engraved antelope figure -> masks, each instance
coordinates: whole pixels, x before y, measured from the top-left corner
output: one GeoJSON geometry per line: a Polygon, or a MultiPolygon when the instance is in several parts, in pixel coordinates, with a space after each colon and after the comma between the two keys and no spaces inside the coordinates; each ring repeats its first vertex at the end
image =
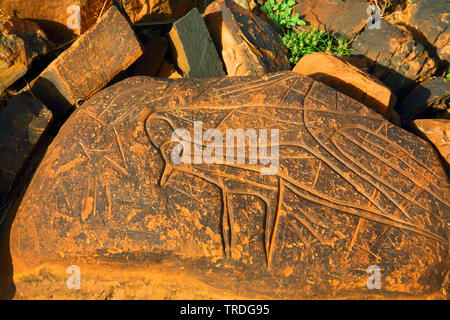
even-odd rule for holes
{"type": "MultiPolygon", "coordinates": [[[[290,91],[299,91],[297,80],[288,77],[276,78],[270,81],[249,84],[245,89],[221,88],[215,94],[221,94],[227,98],[228,105],[222,106],[213,105],[181,106],[159,110],[150,114],[146,122],[146,131],[153,145],[158,148],[165,163],[165,168],[160,179],[161,188],[170,182],[174,171],[199,178],[220,188],[223,202],[222,232],[225,254],[230,258],[234,242],[233,222],[235,215],[229,200],[231,195],[254,195],[264,202],[266,210],[265,239],[265,252],[269,269],[272,262],[280,217],[286,214],[282,208],[287,190],[304,199],[350,215],[409,231],[440,241],[445,240],[416,222],[409,212],[411,207],[430,213],[430,209],[412,195],[425,192],[434,196],[443,208],[449,208],[446,185],[421,163],[415,160],[407,150],[388,140],[387,133],[397,129],[379,117],[359,115],[347,97],[336,93],[336,100],[331,108],[316,96],[324,87],[317,82],[311,81],[302,101],[287,102],[290,91]],[[237,128],[237,116],[246,116],[245,128],[280,128],[280,168],[274,176],[260,175],[262,164],[253,164],[247,153],[245,163],[197,164],[174,163],[171,158],[172,151],[177,142],[170,139],[176,128],[192,128],[200,110],[202,114],[201,119],[215,119],[208,122],[209,127],[225,132],[226,128],[237,128]],[[319,186],[321,170],[327,170],[335,173],[366,202],[364,203],[329,194],[326,185],[319,186]],[[250,101],[243,104],[233,104],[228,101],[246,94],[254,87],[262,91],[273,86],[286,90],[282,100],[274,106],[250,101]],[[310,185],[298,178],[304,159],[314,160],[318,165],[310,185]],[[381,173],[371,168],[371,160],[389,168],[388,172],[381,173]],[[338,124],[327,119],[327,115],[350,119],[338,124]],[[388,211],[387,203],[395,208],[395,213],[388,211]],[[394,174],[400,178],[395,181],[388,176],[394,174]],[[385,149],[389,142],[392,146],[391,150],[385,149]],[[222,117],[208,116],[213,113],[222,117]],[[323,130],[317,124],[323,123],[323,130]]],[[[288,214],[322,243],[327,243],[315,227],[330,228],[299,206],[297,211],[288,214]]],[[[203,143],[193,147],[202,150],[208,146],[203,143]]]]}

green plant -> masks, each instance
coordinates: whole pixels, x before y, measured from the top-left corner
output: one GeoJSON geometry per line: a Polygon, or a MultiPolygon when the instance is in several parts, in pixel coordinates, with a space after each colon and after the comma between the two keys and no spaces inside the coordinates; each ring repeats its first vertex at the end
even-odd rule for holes
{"type": "Polygon", "coordinates": [[[267,17],[274,23],[276,28],[280,28],[284,30],[289,29],[295,28],[297,26],[301,26],[306,25],[306,22],[300,19],[298,13],[292,15],[293,6],[295,5],[295,0],[269,0],[260,8],[267,13],[267,17]]]}
{"type": "Polygon", "coordinates": [[[450,81],[450,67],[449,65],[448,69],[444,75],[444,79],[445,77],[447,81],[450,81]]]}
{"type": "Polygon", "coordinates": [[[331,52],[337,55],[342,56],[349,55],[351,41],[347,38],[343,36],[333,36],[328,32],[319,30],[314,27],[310,30],[299,32],[296,27],[306,25],[306,22],[299,18],[298,14],[292,15],[292,8],[296,2],[295,0],[267,0],[262,9],[267,13],[267,17],[272,20],[275,25],[280,31],[280,37],[288,49],[289,55],[289,60],[292,64],[296,64],[302,56],[316,52],[331,52]]]}
{"type": "Polygon", "coordinates": [[[291,30],[281,36],[283,42],[289,50],[289,59],[292,64],[296,64],[301,57],[316,52],[331,52],[342,57],[350,54],[350,42],[346,37],[338,36],[339,37],[332,36],[327,32],[318,30],[314,27],[310,30],[299,32],[291,30]]]}

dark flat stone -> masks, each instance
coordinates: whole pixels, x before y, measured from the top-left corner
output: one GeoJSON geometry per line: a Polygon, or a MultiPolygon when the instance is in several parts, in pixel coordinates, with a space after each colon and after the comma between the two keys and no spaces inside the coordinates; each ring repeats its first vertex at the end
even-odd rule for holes
{"type": "Polygon", "coordinates": [[[32,152],[39,140],[48,127],[52,119],[52,114],[43,104],[27,92],[12,97],[5,108],[0,111],[0,153],[2,156],[0,158],[0,198],[5,196],[11,189],[13,183],[17,175],[22,168],[31,152],[32,152]]]}

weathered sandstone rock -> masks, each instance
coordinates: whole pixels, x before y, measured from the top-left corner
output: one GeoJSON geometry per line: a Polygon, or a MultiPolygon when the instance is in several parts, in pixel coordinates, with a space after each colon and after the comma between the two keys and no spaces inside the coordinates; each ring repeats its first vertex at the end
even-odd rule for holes
{"type": "Polygon", "coordinates": [[[397,17],[397,21],[413,27],[417,36],[436,49],[436,51],[440,59],[450,61],[450,27],[449,29],[450,13],[449,8],[450,4],[448,0],[414,0],[408,5],[407,10],[398,13],[397,17]]]}
{"type": "Polygon", "coordinates": [[[320,81],[371,108],[385,117],[389,117],[397,100],[394,94],[383,84],[379,80],[338,57],[330,53],[313,53],[302,58],[293,69],[294,72],[311,77],[318,81],[320,81]]]}
{"type": "Polygon", "coordinates": [[[384,83],[398,96],[402,95],[415,81],[428,79],[433,75],[436,70],[436,62],[430,57],[422,44],[415,41],[411,33],[406,29],[400,26],[391,24],[383,20],[381,24],[381,29],[367,29],[352,43],[352,55],[359,56],[363,59],[368,60],[370,67],[370,72],[384,83]]]}
{"type": "Polygon", "coordinates": [[[197,78],[222,77],[226,75],[223,68],[223,64],[219,57],[216,48],[213,43],[207,28],[197,8],[194,8],[185,16],[174,23],[169,34],[172,47],[172,52],[179,68],[183,71],[185,77],[197,78]]]}
{"type": "Polygon", "coordinates": [[[31,64],[36,58],[45,54],[49,51],[50,44],[42,30],[35,23],[17,18],[3,15],[0,14],[0,94],[11,85],[26,74],[31,64]]]}
{"type": "Polygon", "coordinates": [[[0,200],[4,200],[6,196],[9,192],[16,177],[31,153],[48,127],[52,119],[52,114],[40,101],[36,99],[28,92],[24,92],[10,98],[6,107],[0,111],[0,200]]]}
{"type": "Polygon", "coordinates": [[[301,18],[317,28],[345,35],[350,38],[354,36],[362,30],[365,26],[368,18],[367,11],[368,5],[367,1],[363,0],[341,1],[343,0],[301,0],[296,3],[293,10],[294,13],[298,13],[301,18]]]}
{"type": "Polygon", "coordinates": [[[94,27],[80,37],[73,45],[54,60],[31,84],[32,92],[51,109],[55,116],[65,115],[79,99],[85,99],[106,85],[113,77],[136,61],[143,54],[141,46],[128,22],[114,6],[106,12],[94,27]]]}
{"type": "MultiPolygon", "coordinates": [[[[84,32],[94,25],[100,14],[105,3],[105,0],[0,0],[0,8],[7,14],[24,19],[30,19],[37,23],[46,33],[51,41],[58,43],[63,43],[84,32]]],[[[106,1],[105,9],[108,9],[112,4],[112,0],[106,1]]]]}
{"type": "Polygon", "coordinates": [[[182,77],[172,64],[166,60],[163,60],[157,73],[158,77],[169,78],[182,78],[182,77]]]}
{"type": "Polygon", "coordinates": [[[182,17],[195,7],[191,0],[154,0],[150,1],[146,0],[123,0],[122,3],[124,9],[130,18],[131,22],[135,23],[161,21],[166,21],[174,19],[178,19],[182,17]]]}
{"type": "MultiPolygon", "coordinates": [[[[358,102],[310,78],[289,72],[261,76],[212,79],[171,79],[135,77],[114,85],[97,94],[73,113],[52,143],[23,199],[10,230],[10,250],[17,297],[47,296],[68,297],[75,295],[99,298],[130,279],[151,297],[152,274],[172,285],[175,278],[180,284],[178,295],[186,298],[216,296],[219,289],[225,296],[255,298],[383,298],[419,297],[440,291],[448,266],[448,233],[450,186],[442,166],[430,144],[392,124],[358,102]],[[239,142],[237,147],[246,149],[245,157],[220,163],[220,150],[225,150],[218,133],[225,136],[240,128],[251,138],[239,142]],[[80,269],[82,290],[68,290],[61,279],[68,279],[67,268],[76,264],[80,269]],[[178,163],[180,135],[185,136],[185,150],[195,142],[196,154],[204,157],[178,163]],[[366,271],[373,264],[380,268],[381,290],[369,290],[366,286],[369,275],[366,271]],[[208,137],[191,142],[194,131],[214,136],[217,163],[210,163],[208,137]],[[259,157],[249,156],[248,148],[260,140],[259,157]]],[[[134,297],[132,286],[126,296],[134,297]]]]}
{"type": "Polygon", "coordinates": [[[206,24],[216,47],[221,54],[228,76],[235,76],[260,75],[267,73],[291,69],[287,56],[287,52],[278,35],[270,25],[247,10],[244,9],[232,0],[218,0],[209,5],[204,14],[206,24]]]}

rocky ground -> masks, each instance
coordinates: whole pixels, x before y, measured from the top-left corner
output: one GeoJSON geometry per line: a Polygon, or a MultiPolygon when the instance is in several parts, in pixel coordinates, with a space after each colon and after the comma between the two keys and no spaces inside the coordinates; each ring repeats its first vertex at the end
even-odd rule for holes
{"type": "MultiPolygon", "coordinates": [[[[446,0],[352,0],[296,0],[291,14],[306,22],[292,28],[298,34],[316,29],[349,41],[348,52],[333,49],[303,55],[293,64],[292,53],[280,35],[287,31],[268,16],[264,0],[159,0],[150,2],[142,0],[36,0],[30,1],[0,0],[0,221],[5,222],[15,212],[34,172],[47,148],[71,114],[97,92],[132,76],[144,76],[168,78],[215,78],[259,75],[288,70],[310,77],[331,87],[370,108],[392,123],[430,142],[448,173],[450,158],[450,77],[449,73],[450,49],[450,3],[446,0]],[[368,8],[373,4],[379,5],[381,18],[379,28],[373,28],[368,8]]],[[[11,272],[7,262],[2,262],[3,275],[11,272]]],[[[169,290],[156,293],[156,297],[165,297],[169,290]]],[[[137,291],[136,297],[149,296],[137,291]]],[[[219,297],[221,293],[215,292],[209,297],[219,297]]]]}

